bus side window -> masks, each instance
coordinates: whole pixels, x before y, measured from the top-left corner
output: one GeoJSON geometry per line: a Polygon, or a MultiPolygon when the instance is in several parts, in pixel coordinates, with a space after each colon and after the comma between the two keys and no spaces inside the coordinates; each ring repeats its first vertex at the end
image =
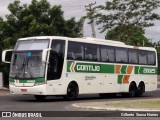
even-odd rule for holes
{"type": "Polygon", "coordinates": [[[67,59],[75,60],[75,56],[73,52],[68,52],[67,55],[67,59]]]}
{"type": "Polygon", "coordinates": [[[115,62],[115,55],[114,48],[108,47],[107,46],[107,50],[108,60],[110,62],[115,62]]]}
{"type": "Polygon", "coordinates": [[[101,47],[101,61],[103,62],[107,62],[109,60],[106,48],[102,46],[101,47]]]}
{"type": "Polygon", "coordinates": [[[69,41],[68,43],[68,47],[67,58],[69,60],[83,60],[83,44],[78,42],[73,42],[69,41]]]}
{"type": "Polygon", "coordinates": [[[139,56],[139,64],[146,65],[147,65],[147,52],[145,51],[140,50],[139,53],[138,58],[139,56]]]}
{"type": "Polygon", "coordinates": [[[132,64],[138,64],[138,59],[137,50],[131,49],[130,48],[128,52],[130,53],[128,53],[129,57],[129,63],[132,64]]]}
{"type": "Polygon", "coordinates": [[[116,62],[119,63],[128,63],[128,56],[127,49],[123,48],[116,48],[115,52],[116,54],[116,62]]]}
{"type": "Polygon", "coordinates": [[[85,48],[84,51],[85,49],[85,60],[90,61],[100,61],[100,57],[99,46],[98,45],[90,44],[84,44],[85,48]]]}
{"type": "Polygon", "coordinates": [[[60,79],[62,72],[63,64],[64,60],[65,46],[65,41],[63,40],[53,40],[51,46],[52,50],[50,51],[50,55],[48,67],[47,78],[47,80],[51,80],[60,79]]]}
{"type": "Polygon", "coordinates": [[[156,56],[155,52],[148,52],[148,64],[151,65],[155,65],[156,63],[156,56]]]}

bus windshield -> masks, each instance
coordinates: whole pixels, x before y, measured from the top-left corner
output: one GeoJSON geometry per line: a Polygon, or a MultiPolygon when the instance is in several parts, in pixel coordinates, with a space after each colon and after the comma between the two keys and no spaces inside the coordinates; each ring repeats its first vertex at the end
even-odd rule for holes
{"type": "Polygon", "coordinates": [[[44,77],[45,69],[45,64],[46,63],[42,62],[42,51],[33,51],[27,52],[27,51],[25,52],[14,52],[12,57],[12,61],[10,69],[10,77],[17,79],[32,79],[40,77],[44,77]]]}
{"type": "Polygon", "coordinates": [[[49,44],[49,39],[29,39],[27,40],[22,40],[17,42],[13,52],[12,57],[10,69],[10,77],[17,79],[32,79],[40,77],[44,77],[45,69],[45,64],[46,63],[42,62],[42,50],[48,48],[49,44]]]}

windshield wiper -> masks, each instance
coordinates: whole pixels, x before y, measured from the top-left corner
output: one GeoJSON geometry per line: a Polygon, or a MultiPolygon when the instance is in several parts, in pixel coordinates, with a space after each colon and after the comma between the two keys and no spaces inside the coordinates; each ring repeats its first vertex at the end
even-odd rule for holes
{"type": "Polygon", "coordinates": [[[25,69],[24,69],[26,65],[25,62],[25,58],[24,56],[23,62],[19,70],[16,70],[19,72],[15,75],[15,79],[18,79],[20,74],[22,70],[24,71],[23,76],[25,73],[25,69]]]}

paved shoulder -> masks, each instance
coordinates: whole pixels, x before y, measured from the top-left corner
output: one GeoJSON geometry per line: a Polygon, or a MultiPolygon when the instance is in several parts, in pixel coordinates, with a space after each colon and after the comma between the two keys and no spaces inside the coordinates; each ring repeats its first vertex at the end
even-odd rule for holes
{"type": "Polygon", "coordinates": [[[0,96],[11,95],[10,91],[7,89],[0,89],[0,96]]]}

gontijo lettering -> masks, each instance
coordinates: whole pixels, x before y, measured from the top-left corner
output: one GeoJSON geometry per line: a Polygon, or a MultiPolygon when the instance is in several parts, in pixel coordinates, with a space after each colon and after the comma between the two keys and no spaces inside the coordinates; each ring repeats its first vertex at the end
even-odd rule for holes
{"type": "Polygon", "coordinates": [[[100,71],[100,66],[86,65],[77,65],[77,68],[75,68],[79,71],[100,71]]]}

